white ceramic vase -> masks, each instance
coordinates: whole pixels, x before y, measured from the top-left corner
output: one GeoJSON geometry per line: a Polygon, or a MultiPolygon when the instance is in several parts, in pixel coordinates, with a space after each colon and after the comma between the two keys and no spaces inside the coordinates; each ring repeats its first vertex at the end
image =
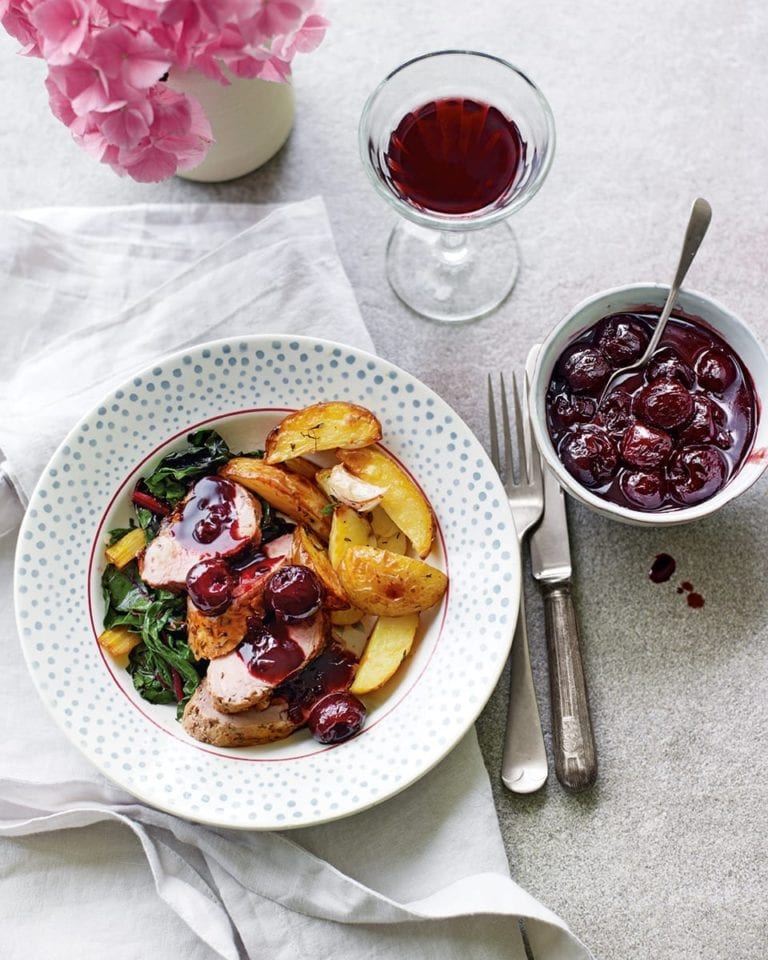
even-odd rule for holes
{"type": "Polygon", "coordinates": [[[231,84],[226,86],[213,81],[196,71],[171,71],[167,82],[172,88],[196,97],[201,104],[211,125],[215,141],[203,162],[193,169],[178,172],[179,177],[200,182],[220,182],[243,176],[264,164],[283,146],[292,128],[295,112],[294,96],[292,84],[271,82],[258,79],[244,79],[230,76],[231,84]]]}

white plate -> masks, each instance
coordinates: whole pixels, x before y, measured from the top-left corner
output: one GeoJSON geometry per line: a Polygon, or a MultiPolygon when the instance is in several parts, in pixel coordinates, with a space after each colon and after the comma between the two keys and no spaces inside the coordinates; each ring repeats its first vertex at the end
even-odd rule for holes
{"type": "Polygon", "coordinates": [[[501,485],[482,447],[461,419],[435,394],[408,373],[376,357],[339,344],[307,338],[282,339],[267,336],[215,342],[174,355],[143,371],[106,399],[74,428],[46,468],[33,496],[21,530],[16,560],[16,609],[23,651],[42,699],[71,741],[110,779],[149,804],[188,819],[229,828],[282,829],[329,821],[368,808],[407,787],[441,760],[467,731],[490,696],[508,653],[519,602],[520,568],[513,523],[501,485]],[[370,711],[365,728],[356,738],[332,747],[320,745],[304,730],[275,745],[237,749],[212,748],[188,737],[175,719],[174,707],[150,705],[136,696],[129,676],[97,644],[103,610],[100,583],[106,530],[127,520],[132,485],[169,451],[184,446],[187,433],[203,424],[218,429],[234,449],[255,449],[286,410],[337,397],[371,407],[383,424],[383,445],[413,473],[435,509],[439,531],[430,561],[445,568],[451,581],[444,603],[426,619],[427,628],[415,651],[384,693],[364,698],[370,711]]]}

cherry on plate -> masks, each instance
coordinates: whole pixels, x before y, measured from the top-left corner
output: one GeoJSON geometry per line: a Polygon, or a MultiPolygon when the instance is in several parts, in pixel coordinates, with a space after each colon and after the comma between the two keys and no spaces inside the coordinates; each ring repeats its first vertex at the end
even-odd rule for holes
{"type": "Polygon", "coordinates": [[[592,347],[578,345],[565,353],[559,360],[559,369],[563,377],[574,392],[581,393],[595,392],[600,391],[611,375],[612,369],[603,355],[600,351],[592,347]]]}
{"type": "Polygon", "coordinates": [[[687,388],[678,380],[658,379],[643,387],[635,397],[634,413],[648,424],[667,430],[683,427],[692,417],[694,412],[693,397],[687,388]]]}
{"type": "Polygon", "coordinates": [[[637,361],[648,346],[649,338],[644,325],[636,317],[626,314],[618,314],[606,318],[598,325],[595,337],[594,344],[607,359],[616,367],[627,366],[637,361]]]}
{"type": "Polygon", "coordinates": [[[659,471],[639,471],[624,471],[619,480],[619,486],[625,498],[634,506],[647,511],[658,510],[663,504],[666,497],[666,480],[659,471]]]}
{"type": "Polygon", "coordinates": [[[267,607],[273,611],[278,618],[286,622],[296,622],[307,618],[317,612],[324,600],[324,589],[316,574],[308,567],[297,564],[290,564],[280,568],[270,577],[265,587],[264,596],[267,607]]]}
{"type": "Polygon", "coordinates": [[[351,737],[362,728],[367,712],[363,703],[355,696],[348,692],[336,692],[328,695],[316,702],[309,714],[307,725],[313,737],[322,744],[338,743],[351,737]]]}
{"type": "Polygon", "coordinates": [[[602,428],[594,425],[587,425],[565,435],[559,447],[559,456],[564,465],[574,478],[587,487],[598,486],[613,478],[618,466],[618,454],[614,442],[602,428]]]}
{"type": "Polygon", "coordinates": [[[672,347],[662,347],[654,353],[648,362],[645,372],[646,380],[650,382],[657,380],[677,380],[688,388],[692,388],[695,382],[695,375],[693,370],[677,353],[672,347]]]}
{"type": "Polygon", "coordinates": [[[710,446],[684,447],[670,465],[669,475],[672,492],[677,501],[687,506],[699,503],[713,496],[726,482],[728,474],[728,467],[724,457],[717,448],[710,446]]]}
{"type": "Polygon", "coordinates": [[[198,562],[188,571],[186,579],[186,588],[191,601],[202,613],[213,616],[223,613],[231,603],[236,581],[225,561],[220,558],[209,558],[198,562]]]}
{"type": "Polygon", "coordinates": [[[732,359],[720,350],[713,347],[702,352],[698,357],[695,364],[695,371],[700,385],[705,389],[717,393],[722,393],[733,383],[737,375],[737,371],[732,359]]]}
{"type": "Polygon", "coordinates": [[[669,457],[673,448],[672,438],[664,431],[642,423],[636,422],[627,429],[621,439],[619,447],[622,459],[628,465],[642,470],[661,466],[669,457]]]}

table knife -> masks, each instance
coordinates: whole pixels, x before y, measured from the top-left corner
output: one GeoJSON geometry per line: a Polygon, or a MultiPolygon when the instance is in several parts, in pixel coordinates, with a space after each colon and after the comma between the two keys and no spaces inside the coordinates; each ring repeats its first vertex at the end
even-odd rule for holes
{"type": "Polygon", "coordinates": [[[553,743],[556,776],[563,786],[572,791],[585,790],[594,784],[597,774],[597,760],[578,630],[571,592],[572,571],[566,509],[563,491],[552,473],[544,463],[544,509],[541,521],[529,537],[532,572],[543,593],[549,667],[553,743]]]}

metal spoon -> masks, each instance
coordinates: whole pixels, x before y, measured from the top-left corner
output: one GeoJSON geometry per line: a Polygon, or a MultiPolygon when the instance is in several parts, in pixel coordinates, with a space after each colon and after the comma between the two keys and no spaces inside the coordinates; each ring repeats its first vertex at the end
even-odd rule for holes
{"type": "Polygon", "coordinates": [[[644,353],[637,361],[613,372],[603,389],[598,406],[600,406],[617,379],[644,366],[653,354],[663,335],[666,325],[676,301],[680,287],[696,255],[710,223],[712,213],[710,204],[704,198],[697,198],[693,203],[674,279],[650,341],[644,353]]]}

